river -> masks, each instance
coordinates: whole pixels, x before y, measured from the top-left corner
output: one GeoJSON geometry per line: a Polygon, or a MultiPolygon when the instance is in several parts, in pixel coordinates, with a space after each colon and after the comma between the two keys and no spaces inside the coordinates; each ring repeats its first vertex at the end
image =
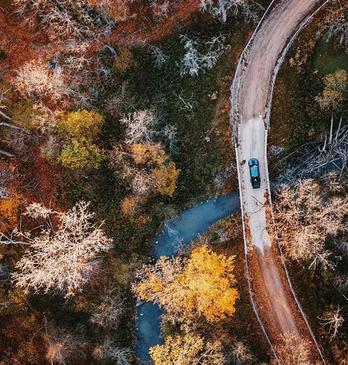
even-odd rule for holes
{"type": "MultiPolygon", "coordinates": [[[[160,233],[155,236],[153,243],[153,258],[156,260],[162,256],[170,257],[175,255],[179,252],[180,248],[185,246],[200,235],[207,231],[209,227],[220,220],[225,218],[237,212],[240,208],[239,197],[237,193],[233,193],[216,199],[210,199],[198,204],[193,207],[182,212],[177,218],[167,221],[160,233]]],[[[136,335],[137,339],[136,346],[136,354],[139,364],[152,364],[149,354],[149,348],[157,344],[163,343],[160,326],[162,311],[156,304],[149,302],[140,302],[137,304],[136,317],[136,335]]]]}

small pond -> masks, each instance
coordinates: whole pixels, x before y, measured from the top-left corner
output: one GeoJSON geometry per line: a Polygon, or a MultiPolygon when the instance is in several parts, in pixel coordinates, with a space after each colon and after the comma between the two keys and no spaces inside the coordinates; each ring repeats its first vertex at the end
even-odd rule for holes
{"type": "MultiPolygon", "coordinates": [[[[239,211],[240,207],[239,196],[235,193],[215,199],[210,199],[198,204],[191,208],[184,211],[176,218],[166,222],[162,231],[154,238],[153,257],[157,259],[162,256],[173,256],[177,254],[181,247],[188,245],[191,241],[208,230],[211,225],[239,211]]],[[[160,328],[162,311],[157,305],[149,302],[139,302],[137,306],[137,314],[136,333],[137,337],[136,352],[137,357],[140,364],[152,364],[151,360],[149,356],[149,348],[155,345],[163,342],[160,328]]]]}

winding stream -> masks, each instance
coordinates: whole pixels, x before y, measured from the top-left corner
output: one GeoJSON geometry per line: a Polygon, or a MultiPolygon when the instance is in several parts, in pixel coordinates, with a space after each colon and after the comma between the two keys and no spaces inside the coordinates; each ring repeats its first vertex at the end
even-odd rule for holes
{"type": "MultiPolygon", "coordinates": [[[[211,225],[239,211],[240,207],[239,197],[237,193],[233,193],[216,199],[210,199],[182,212],[176,219],[169,220],[165,225],[163,229],[154,239],[153,256],[156,260],[163,255],[169,257],[176,255],[181,248],[187,245],[194,239],[205,232],[211,225]]],[[[137,306],[136,315],[136,335],[137,339],[136,346],[136,355],[140,364],[152,364],[149,354],[149,348],[157,344],[163,343],[160,326],[162,311],[156,304],[149,302],[139,302],[137,306]]]]}

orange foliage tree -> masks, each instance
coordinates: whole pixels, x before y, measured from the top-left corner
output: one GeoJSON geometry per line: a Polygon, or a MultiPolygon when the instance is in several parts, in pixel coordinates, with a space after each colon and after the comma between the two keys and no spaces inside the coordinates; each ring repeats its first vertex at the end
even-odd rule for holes
{"type": "Polygon", "coordinates": [[[117,145],[112,150],[109,155],[109,163],[112,168],[120,170],[124,178],[131,182],[134,194],[143,198],[150,192],[155,192],[172,197],[176,189],[176,185],[180,172],[176,167],[175,163],[171,161],[160,143],[136,143],[129,145],[126,149],[121,146],[117,145]]]}
{"type": "Polygon", "coordinates": [[[8,198],[2,199],[0,201],[0,212],[1,230],[6,230],[17,225],[17,215],[19,206],[21,202],[21,196],[17,193],[12,193],[8,198]]]}
{"type": "Polygon", "coordinates": [[[179,170],[177,170],[174,162],[170,162],[169,164],[165,165],[161,165],[160,167],[156,168],[152,171],[152,175],[158,191],[160,194],[165,195],[172,197],[176,189],[176,182],[179,175],[179,170]]]}
{"type": "Polygon", "coordinates": [[[132,156],[136,165],[145,165],[148,167],[153,167],[149,173],[150,178],[149,181],[153,182],[155,189],[162,195],[173,196],[176,189],[176,184],[180,171],[176,167],[175,163],[170,160],[160,144],[135,144],[130,146],[132,156]]]}
{"type": "Polygon", "coordinates": [[[150,354],[155,365],[190,365],[194,364],[207,365],[222,365],[226,363],[222,350],[221,343],[217,341],[211,342],[206,342],[199,336],[191,334],[187,334],[179,336],[181,335],[175,337],[169,336],[165,339],[165,343],[162,345],[156,345],[150,349],[150,354]]]}
{"type": "Polygon", "coordinates": [[[154,301],[164,308],[173,321],[192,321],[197,318],[204,318],[209,322],[214,323],[224,319],[234,314],[235,310],[235,303],[238,298],[238,291],[234,286],[236,281],[233,272],[234,268],[233,257],[228,257],[214,252],[205,246],[201,246],[194,249],[188,259],[183,259],[177,258],[170,260],[166,258],[162,258],[157,262],[155,266],[146,266],[140,274],[141,281],[133,286],[134,291],[140,299],[148,301],[154,301]]]}

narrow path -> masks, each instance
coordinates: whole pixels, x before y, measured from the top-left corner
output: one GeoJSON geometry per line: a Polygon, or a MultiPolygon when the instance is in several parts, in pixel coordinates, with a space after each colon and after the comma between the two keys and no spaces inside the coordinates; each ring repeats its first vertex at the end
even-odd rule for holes
{"type": "Polygon", "coordinates": [[[231,104],[232,102],[231,117],[234,126],[236,151],[240,190],[246,260],[246,264],[249,274],[250,293],[255,311],[272,348],[284,335],[291,332],[310,341],[312,348],[313,361],[321,360],[325,363],[317,343],[289,281],[287,272],[278,249],[271,203],[267,159],[267,134],[269,125],[273,90],[276,76],[288,49],[298,33],[307,23],[324,2],[319,0],[284,0],[273,1],[257,28],[242,55],[238,67],[232,87],[231,104]],[[261,180],[261,189],[252,189],[248,165],[249,158],[257,158],[260,164],[261,180]]]}

